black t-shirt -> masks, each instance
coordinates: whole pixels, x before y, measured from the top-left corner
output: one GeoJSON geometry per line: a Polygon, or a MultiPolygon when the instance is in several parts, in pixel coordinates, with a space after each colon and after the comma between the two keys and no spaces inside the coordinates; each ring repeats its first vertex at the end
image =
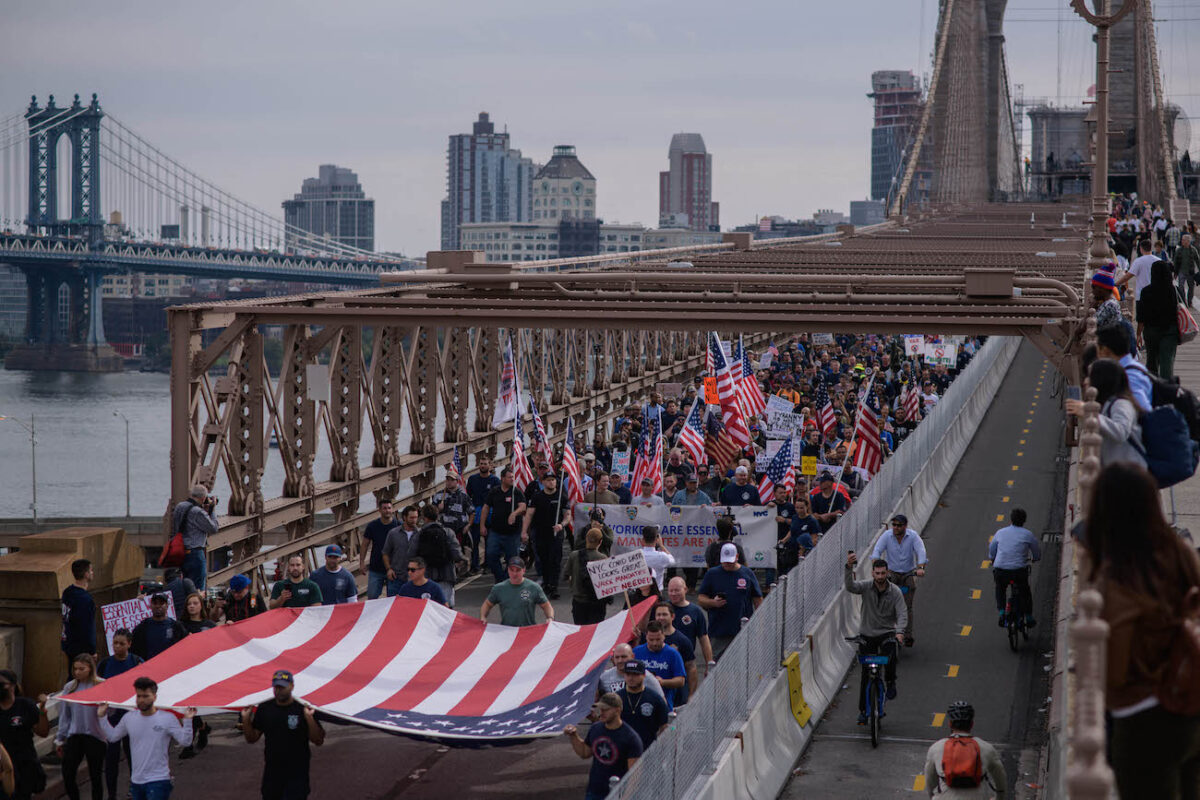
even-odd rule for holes
{"type": "Polygon", "coordinates": [[[513,535],[520,532],[520,519],[510,525],[508,520],[515,508],[525,502],[524,494],[514,486],[506,491],[499,485],[489,491],[485,503],[489,509],[489,517],[486,523],[488,529],[504,535],[513,535]]]}
{"type": "Polygon", "coordinates": [[[24,764],[37,763],[38,759],[34,743],[33,730],[39,719],[39,709],[33,700],[23,697],[16,697],[8,710],[0,709],[0,743],[9,754],[15,764],[24,764]]]}
{"type": "MultiPolygon", "coordinates": [[[[819,492],[811,496],[812,515],[844,512],[849,508],[844,496],[835,489],[831,497],[827,498],[819,492]]],[[[822,522],[823,531],[828,531],[835,522],[831,521],[827,523],[822,522]]]]}
{"type": "Polygon", "coordinates": [[[96,624],[95,620],[96,606],[92,596],[84,589],[72,584],[65,589],[61,598],[62,624],[62,649],[69,657],[82,653],[96,653],[96,624]]]}
{"type": "Polygon", "coordinates": [[[556,517],[560,508],[558,492],[549,495],[544,491],[540,491],[531,497],[528,504],[533,510],[532,528],[535,532],[549,534],[552,530],[557,521],[556,517]]]}
{"type": "Polygon", "coordinates": [[[369,571],[384,573],[386,569],[382,555],[388,532],[396,524],[393,516],[393,521],[385,524],[381,519],[377,518],[368,524],[363,531],[363,537],[371,542],[371,548],[368,567],[369,571]]]}
{"type": "Polygon", "coordinates": [[[623,705],[622,720],[637,733],[644,748],[649,748],[656,738],[661,727],[667,723],[669,711],[665,699],[654,692],[644,690],[633,695],[625,687],[616,692],[621,697],[623,705]]]}
{"type": "Polygon", "coordinates": [[[782,539],[787,535],[790,529],[791,520],[795,518],[796,514],[796,510],[794,504],[787,502],[782,503],[777,503],[775,507],[775,516],[785,518],[782,522],[777,522],[777,538],[782,539]]]}
{"type": "Polygon", "coordinates": [[[603,722],[597,722],[592,724],[585,737],[586,743],[591,746],[593,755],[587,789],[588,793],[601,797],[607,796],[610,787],[609,780],[612,776],[623,777],[628,771],[628,758],[640,758],[644,750],[640,736],[631,726],[623,722],[621,726],[615,730],[609,730],[603,722]]]}
{"type": "Polygon", "coordinates": [[[293,699],[288,705],[280,706],[273,699],[257,705],[252,724],[254,728],[262,732],[265,738],[265,774],[273,772],[303,773],[307,778],[311,753],[308,735],[308,728],[302,704],[293,699]]]}

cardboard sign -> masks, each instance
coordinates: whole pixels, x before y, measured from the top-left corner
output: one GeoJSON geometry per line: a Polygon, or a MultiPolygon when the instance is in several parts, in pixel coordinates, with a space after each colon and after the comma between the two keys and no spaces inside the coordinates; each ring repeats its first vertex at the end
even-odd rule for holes
{"type": "Polygon", "coordinates": [[[705,376],[703,380],[704,382],[705,402],[709,405],[719,405],[720,401],[717,385],[717,378],[712,376],[705,376]]]}
{"type": "Polygon", "coordinates": [[[805,418],[802,414],[775,411],[767,413],[767,433],[768,437],[783,439],[789,438],[795,435],[803,435],[805,418]]]}
{"type": "Polygon", "coordinates": [[[923,335],[904,335],[904,347],[906,355],[911,356],[917,356],[923,354],[925,344],[923,335]]]}
{"type": "Polygon", "coordinates": [[[767,352],[761,357],[758,365],[758,369],[768,369],[773,361],[773,353],[767,352]]]}
{"type": "Polygon", "coordinates": [[[641,548],[600,560],[587,562],[587,566],[597,598],[607,597],[647,585],[653,581],[641,548]]]}
{"type": "MultiPolygon", "coordinates": [[[[642,548],[642,527],[651,524],[658,526],[664,544],[675,557],[679,567],[705,567],[705,551],[710,542],[717,540],[716,521],[718,516],[732,515],[735,526],[735,539],[742,547],[751,568],[772,568],[776,566],[777,525],[772,509],[758,504],[732,508],[724,506],[664,506],[602,505],[606,523],[614,532],[613,554],[619,554],[642,548]]],[[[594,506],[587,503],[577,503],[574,508],[574,522],[578,530],[586,529],[589,513],[594,506]]],[[[757,487],[748,484],[747,492],[754,502],[758,502],[757,487]]]]}
{"type": "Polygon", "coordinates": [[[628,477],[630,470],[630,463],[632,451],[628,450],[612,452],[612,473],[622,476],[623,479],[628,477]]]}
{"type": "Polygon", "coordinates": [[[792,413],[795,405],[790,401],[777,395],[768,395],[765,410],[768,414],[773,411],[787,413],[792,413]]]}
{"type": "Polygon", "coordinates": [[[817,474],[817,456],[801,456],[801,475],[814,476],[817,474]]]}
{"type": "MultiPolygon", "coordinates": [[[[101,612],[104,633],[110,655],[112,651],[112,642],[113,636],[118,629],[125,628],[131,631],[139,622],[151,616],[150,598],[147,594],[132,599],[112,604],[101,606],[101,612]]],[[[176,618],[174,602],[167,602],[167,616],[172,619],[176,618]]]]}
{"type": "Polygon", "coordinates": [[[812,336],[812,343],[815,345],[833,345],[835,342],[834,337],[832,333],[814,333],[812,336]]]}
{"type": "Polygon", "coordinates": [[[764,450],[756,453],[755,472],[761,474],[767,470],[771,461],[777,453],[786,439],[768,439],[764,450]]]}

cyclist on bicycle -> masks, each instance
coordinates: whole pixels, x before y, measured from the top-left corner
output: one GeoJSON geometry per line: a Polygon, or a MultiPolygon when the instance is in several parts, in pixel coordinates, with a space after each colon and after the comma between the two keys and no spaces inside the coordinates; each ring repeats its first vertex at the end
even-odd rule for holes
{"type": "Polygon", "coordinates": [[[1024,509],[1014,508],[1010,515],[1011,524],[995,532],[989,545],[989,557],[992,562],[996,604],[999,615],[998,623],[1001,628],[1006,626],[1005,604],[1007,587],[1010,581],[1015,581],[1021,606],[1025,613],[1025,625],[1032,628],[1036,623],[1033,614],[1032,594],[1029,582],[1031,563],[1039,561],[1041,555],[1039,541],[1030,530],[1022,527],[1028,518],[1024,509]]]}
{"type": "Polygon", "coordinates": [[[874,559],[884,558],[890,565],[889,576],[892,582],[906,590],[904,595],[907,611],[907,623],[904,633],[904,646],[913,647],[914,605],[917,588],[916,578],[925,576],[927,557],[923,541],[917,531],[908,527],[907,517],[903,514],[895,514],[891,519],[891,532],[881,534],[871,554],[874,559]]]}
{"type": "Polygon", "coordinates": [[[971,734],[975,715],[973,707],[965,701],[955,701],[948,707],[946,716],[950,729],[950,736],[938,740],[928,749],[924,769],[926,791],[929,797],[942,796],[948,798],[994,797],[998,800],[1008,797],[1006,775],[1001,761],[993,745],[971,734]]]}
{"type": "MultiPolygon", "coordinates": [[[[859,647],[859,655],[885,655],[890,658],[885,668],[886,697],[890,700],[896,697],[896,678],[898,649],[904,638],[904,632],[908,617],[903,593],[889,578],[888,563],[882,559],[875,559],[872,564],[872,579],[855,582],[853,573],[858,557],[851,551],[846,562],[844,576],[845,591],[863,596],[860,615],[859,634],[863,640],[859,647]]],[[[858,724],[865,725],[867,721],[865,693],[868,676],[863,668],[860,683],[858,724]]]]}

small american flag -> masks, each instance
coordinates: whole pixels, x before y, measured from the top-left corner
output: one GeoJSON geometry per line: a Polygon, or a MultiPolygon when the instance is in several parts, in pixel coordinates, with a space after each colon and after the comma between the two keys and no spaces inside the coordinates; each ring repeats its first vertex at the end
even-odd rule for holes
{"type": "Polygon", "coordinates": [[[541,418],[537,410],[535,403],[531,397],[529,404],[534,427],[532,436],[534,451],[543,455],[547,464],[553,469],[554,463],[553,452],[549,441],[541,418]]]}
{"type": "Polygon", "coordinates": [[[740,337],[735,351],[733,369],[736,377],[735,381],[739,398],[746,414],[758,416],[764,412],[766,407],[766,399],[754,374],[748,350],[744,347],[740,337]]]}
{"type": "Polygon", "coordinates": [[[731,365],[725,356],[716,333],[711,333],[710,338],[710,350],[712,354],[723,421],[726,431],[734,443],[740,447],[750,446],[751,439],[737,392],[731,365]]]}
{"type": "Polygon", "coordinates": [[[820,380],[814,402],[817,423],[821,431],[823,437],[827,438],[831,436],[836,426],[836,417],[824,381],[820,380]]]}
{"type": "Polygon", "coordinates": [[[513,443],[511,450],[511,463],[514,473],[514,484],[523,491],[534,479],[528,460],[525,456],[523,440],[524,439],[523,426],[519,418],[514,421],[513,443]]]}
{"type": "Polygon", "coordinates": [[[662,461],[663,457],[663,443],[658,418],[652,418],[648,421],[649,432],[642,440],[637,453],[637,460],[634,468],[631,482],[632,488],[635,492],[639,489],[643,479],[649,478],[652,482],[653,488],[656,493],[661,493],[663,489],[662,461]]]}
{"type": "Polygon", "coordinates": [[[573,420],[568,416],[566,439],[564,443],[562,460],[563,472],[569,484],[568,497],[570,505],[584,501],[584,496],[580,471],[574,448],[574,437],[573,420]]]}
{"type": "Polygon", "coordinates": [[[455,446],[453,450],[452,461],[449,468],[449,472],[457,477],[461,482],[462,478],[462,458],[458,446],[455,446]]]}
{"type": "Polygon", "coordinates": [[[717,415],[711,413],[706,416],[705,451],[709,461],[718,473],[726,472],[739,455],[739,450],[726,431],[717,415]]]}
{"type": "Polygon", "coordinates": [[[780,484],[790,491],[794,486],[794,480],[792,448],[792,440],[789,438],[784,440],[778,451],[770,462],[758,485],[761,503],[765,504],[773,500],[775,487],[780,484]]]}
{"type": "Polygon", "coordinates": [[[853,465],[865,469],[869,475],[874,476],[882,467],[882,448],[880,436],[879,409],[873,388],[869,388],[863,402],[861,403],[853,437],[858,443],[854,453],[853,465]]]}
{"type": "Polygon", "coordinates": [[[700,397],[696,397],[685,421],[684,425],[678,437],[678,444],[686,450],[691,456],[694,465],[706,462],[703,414],[700,397]]]}
{"type": "Polygon", "coordinates": [[[503,423],[515,418],[519,419],[521,413],[519,391],[512,348],[511,338],[507,343],[503,356],[503,363],[493,417],[493,428],[499,428],[503,423]]]}
{"type": "Polygon", "coordinates": [[[905,411],[906,420],[917,421],[920,419],[920,396],[915,384],[915,382],[910,382],[906,389],[902,399],[902,404],[905,411]]]}

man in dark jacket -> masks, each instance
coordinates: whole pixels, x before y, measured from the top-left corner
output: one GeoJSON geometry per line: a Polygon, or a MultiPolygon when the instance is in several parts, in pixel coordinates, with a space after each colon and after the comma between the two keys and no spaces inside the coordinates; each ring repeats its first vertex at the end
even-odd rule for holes
{"type": "Polygon", "coordinates": [[[414,555],[421,556],[427,564],[426,576],[440,585],[446,600],[447,607],[454,608],[454,588],[457,578],[457,564],[467,564],[456,536],[439,521],[438,510],[433,504],[424,506],[421,513],[424,524],[418,531],[416,547],[410,549],[410,557],[414,555]]]}
{"type": "Polygon", "coordinates": [[[88,590],[93,574],[92,563],[86,559],[76,559],[71,565],[73,583],[65,589],[61,597],[62,625],[61,646],[68,663],[68,676],[70,676],[74,657],[82,653],[97,655],[96,634],[96,605],[88,590]]]}
{"type": "Polygon", "coordinates": [[[1176,310],[1176,290],[1171,263],[1159,260],[1151,264],[1151,280],[1137,301],[1138,339],[1144,338],[1147,356],[1146,367],[1149,372],[1169,382],[1174,376],[1173,368],[1179,337],[1176,310]]]}
{"type": "Polygon", "coordinates": [[[151,617],[142,620],[132,631],[132,652],[147,661],[175,644],[187,635],[187,631],[179,621],[168,617],[167,611],[168,595],[160,592],[151,596],[151,617]]]}
{"type": "Polygon", "coordinates": [[[219,526],[215,512],[216,498],[209,496],[207,487],[198,484],[191,489],[189,498],[176,505],[172,512],[173,518],[172,532],[183,532],[183,543],[186,553],[182,568],[183,574],[192,581],[199,590],[203,590],[206,584],[207,568],[207,557],[206,548],[208,536],[216,532],[219,526]]]}

